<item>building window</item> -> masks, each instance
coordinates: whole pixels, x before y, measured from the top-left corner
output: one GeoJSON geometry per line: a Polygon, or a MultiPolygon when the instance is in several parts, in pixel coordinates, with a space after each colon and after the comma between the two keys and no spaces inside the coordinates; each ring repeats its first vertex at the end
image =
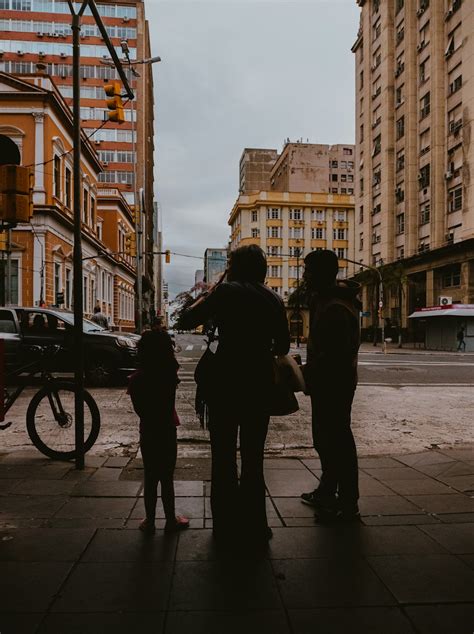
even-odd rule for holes
{"type": "Polygon", "coordinates": [[[403,73],[404,69],[404,54],[402,53],[397,57],[396,62],[395,77],[397,77],[403,73]]]}
{"type": "Polygon", "coordinates": [[[268,246],[267,249],[267,255],[273,257],[277,257],[281,256],[282,248],[279,246],[268,246]]]}
{"type": "Polygon", "coordinates": [[[72,273],[71,269],[67,268],[66,269],[66,276],[65,301],[65,307],[67,308],[71,308],[72,306],[72,273]]]}
{"type": "Polygon", "coordinates": [[[333,239],[336,240],[346,240],[347,238],[347,230],[343,228],[333,229],[333,239]]]}
{"type": "Polygon", "coordinates": [[[364,191],[364,179],[362,178],[360,178],[359,185],[360,193],[362,194],[364,191]]]}
{"type": "Polygon", "coordinates": [[[289,218],[292,220],[298,220],[298,221],[303,219],[303,213],[301,209],[290,209],[289,218]]]}
{"type": "Polygon", "coordinates": [[[336,194],[338,194],[338,189],[337,187],[333,188],[335,187],[331,188],[331,193],[336,194]]]}
{"type": "Polygon", "coordinates": [[[339,259],[346,259],[347,257],[347,252],[348,252],[347,248],[337,248],[336,251],[337,255],[339,259]]]}
{"type": "Polygon", "coordinates": [[[429,92],[424,95],[420,101],[420,119],[424,119],[425,117],[429,115],[430,111],[430,92],[429,92]]]}
{"type": "Polygon", "coordinates": [[[380,165],[375,168],[373,173],[372,184],[373,188],[377,190],[380,189],[381,181],[381,170],[380,165]]]}
{"type": "Polygon", "coordinates": [[[380,200],[380,194],[378,197],[373,200],[373,206],[372,215],[375,215],[381,212],[381,203],[379,202],[380,200]]]}
{"type": "Polygon", "coordinates": [[[267,227],[267,237],[270,238],[281,238],[281,227],[271,226],[272,227],[267,227]]]}
{"type": "Polygon", "coordinates": [[[429,79],[428,70],[429,58],[420,63],[419,70],[419,79],[421,85],[429,79]]]}
{"type": "Polygon", "coordinates": [[[461,286],[461,268],[460,264],[456,264],[445,268],[442,272],[442,282],[443,288],[457,287],[461,286]]]}
{"type": "Polygon", "coordinates": [[[404,233],[405,225],[405,213],[401,213],[396,216],[396,234],[399,235],[404,233]]]}
{"type": "Polygon", "coordinates": [[[330,167],[335,168],[337,169],[338,167],[338,162],[337,160],[333,160],[332,159],[330,167]]]}
{"type": "Polygon", "coordinates": [[[405,157],[404,150],[400,150],[397,154],[396,159],[396,171],[398,172],[403,170],[405,166],[405,157]]]}
{"type": "Polygon", "coordinates": [[[333,182],[337,182],[338,180],[338,174],[331,174],[331,181],[333,182]]]}
{"type": "Polygon", "coordinates": [[[403,85],[398,87],[396,90],[396,106],[398,106],[402,104],[404,100],[404,83],[403,85]]]}
{"type": "Polygon", "coordinates": [[[373,25],[372,29],[373,41],[375,41],[381,34],[381,19],[379,18],[373,25]]]}
{"type": "Polygon", "coordinates": [[[276,278],[277,278],[281,277],[282,267],[279,265],[271,265],[269,268],[269,277],[276,278]]]}
{"type": "Polygon", "coordinates": [[[399,25],[398,25],[396,33],[396,45],[400,44],[403,41],[404,37],[404,24],[403,22],[399,25]]]}
{"type": "Polygon", "coordinates": [[[258,228],[252,228],[251,233],[252,238],[258,238],[260,236],[260,232],[258,228]]]}
{"type": "Polygon", "coordinates": [[[58,297],[62,289],[61,288],[61,265],[58,263],[54,263],[54,302],[56,306],[59,306],[58,297]]]}
{"type": "Polygon", "coordinates": [[[312,215],[311,213],[312,219],[312,220],[323,221],[325,220],[325,210],[312,210],[312,215]]]}
{"type": "Polygon", "coordinates": [[[362,223],[364,219],[364,208],[362,204],[359,208],[359,223],[362,223]]]}
{"type": "Polygon", "coordinates": [[[70,209],[72,208],[72,172],[67,166],[65,169],[65,202],[66,206],[70,209]]]}
{"type": "Polygon", "coordinates": [[[462,209],[463,204],[462,185],[452,189],[448,193],[448,212],[451,213],[462,209]]]}
{"type": "Polygon", "coordinates": [[[302,239],[303,237],[303,229],[300,227],[290,227],[289,230],[289,237],[292,239],[302,239]]]}
{"type": "Polygon", "coordinates": [[[364,125],[360,123],[359,138],[360,143],[363,143],[364,139],[364,125]]]}
{"type": "Polygon", "coordinates": [[[404,5],[404,0],[396,0],[395,7],[395,14],[398,14],[403,7],[404,5]]]}
{"type": "Polygon", "coordinates": [[[419,224],[421,225],[428,224],[430,221],[430,203],[424,203],[420,205],[419,220],[419,224]]]}
{"type": "Polygon", "coordinates": [[[253,222],[257,222],[258,220],[258,211],[254,210],[253,209],[251,216],[251,221],[253,222]]]}
{"type": "Polygon", "coordinates": [[[449,94],[453,94],[462,88],[462,75],[459,75],[451,82],[449,88],[449,94]]]}
{"type": "Polygon", "coordinates": [[[360,233],[359,240],[359,250],[362,251],[364,246],[364,234],[362,233],[360,233]]]}
{"type": "Polygon", "coordinates": [[[311,230],[311,235],[312,239],[325,239],[325,234],[324,236],[325,229],[321,227],[313,227],[311,230]]]}
{"type": "Polygon", "coordinates": [[[85,224],[89,224],[89,193],[87,188],[83,188],[83,221],[85,224]]]}
{"type": "Polygon", "coordinates": [[[380,134],[374,138],[373,145],[373,149],[372,156],[374,156],[380,153],[381,151],[381,136],[380,134]]]}
{"type": "Polygon", "coordinates": [[[404,189],[402,185],[404,184],[401,184],[396,187],[395,193],[395,197],[396,203],[400,203],[404,201],[405,197],[404,189]]]}
{"type": "Polygon", "coordinates": [[[59,156],[55,155],[54,158],[54,194],[56,198],[61,199],[61,160],[59,156]]]}
{"type": "Polygon", "coordinates": [[[281,219],[281,210],[278,208],[269,208],[271,209],[267,210],[267,218],[270,219],[281,219]]]}
{"type": "Polygon", "coordinates": [[[405,117],[403,116],[397,120],[396,125],[396,138],[397,140],[402,139],[405,133],[405,117]]]}
{"type": "Polygon", "coordinates": [[[419,188],[422,189],[427,188],[430,184],[430,164],[427,164],[420,169],[419,177],[419,188]]]}

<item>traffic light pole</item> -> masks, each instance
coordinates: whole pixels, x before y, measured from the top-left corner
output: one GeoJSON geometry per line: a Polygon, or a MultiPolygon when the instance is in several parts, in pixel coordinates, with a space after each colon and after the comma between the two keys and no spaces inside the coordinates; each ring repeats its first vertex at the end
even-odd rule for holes
{"type": "Polygon", "coordinates": [[[73,264],[74,270],[73,288],[74,296],[74,353],[75,363],[74,367],[75,393],[75,455],[76,469],[84,470],[84,364],[83,341],[83,298],[82,234],[81,199],[81,185],[82,181],[81,168],[81,130],[80,107],[80,41],[81,17],[87,5],[87,0],[84,1],[78,13],[75,13],[72,3],[68,0],[72,15],[73,47],[73,119],[74,123],[73,136],[74,153],[73,158],[73,172],[74,238],[73,264]]]}

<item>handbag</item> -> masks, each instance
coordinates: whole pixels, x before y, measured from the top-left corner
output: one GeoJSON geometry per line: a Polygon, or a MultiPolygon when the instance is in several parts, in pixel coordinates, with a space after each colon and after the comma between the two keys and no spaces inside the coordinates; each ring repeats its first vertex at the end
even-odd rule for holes
{"type": "Polygon", "coordinates": [[[285,416],[294,413],[299,410],[299,405],[295,395],[295,391],[304,391],[304,379],[301,371],[295,360],[289,355],[286,355],[273,358],[273,382],[270,397],[270,416],[285,416]]]}

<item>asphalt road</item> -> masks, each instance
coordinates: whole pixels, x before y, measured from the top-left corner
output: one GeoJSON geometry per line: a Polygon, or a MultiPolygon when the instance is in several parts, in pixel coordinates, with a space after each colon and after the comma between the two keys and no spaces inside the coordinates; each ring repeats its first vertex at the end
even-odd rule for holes
{"type": "MultiPolygon", "coordinates": [[[[393,350],[384,355],[380,349],[376,351],[361,351],[359,355],[359,379],[360,385],[373,386],[415,386],[419,385],[428,386],[469,386],[474,385],[474,355],[467,355],[452,353],[445,353],[427,354],[423,352],[411,351],[397,352],[393,350]]],[[[206,347],[204,337],[192,334],[184,334],[176,336],[178,347],[177,356],[181,366],[180,375],[182,382],[181,388],[193,383],[193,375],[195,366],[206,347]]],[[[304,345],[299,350],[304,362],[306,353],[306,349],[304,345]]]]}

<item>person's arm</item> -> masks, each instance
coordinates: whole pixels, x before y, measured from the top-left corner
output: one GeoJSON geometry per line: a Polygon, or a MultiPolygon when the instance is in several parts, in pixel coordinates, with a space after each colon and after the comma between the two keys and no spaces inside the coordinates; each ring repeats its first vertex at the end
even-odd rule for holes
{"type": "Polygon", "coordinates": [[[189,308],[184,312],[179,321],[179,327],[185,330],[191,329],[203,324],[214,317],[217,313],[219,304],[225,291],[223,286],[219,285],[197,301],[189,308]]]}

